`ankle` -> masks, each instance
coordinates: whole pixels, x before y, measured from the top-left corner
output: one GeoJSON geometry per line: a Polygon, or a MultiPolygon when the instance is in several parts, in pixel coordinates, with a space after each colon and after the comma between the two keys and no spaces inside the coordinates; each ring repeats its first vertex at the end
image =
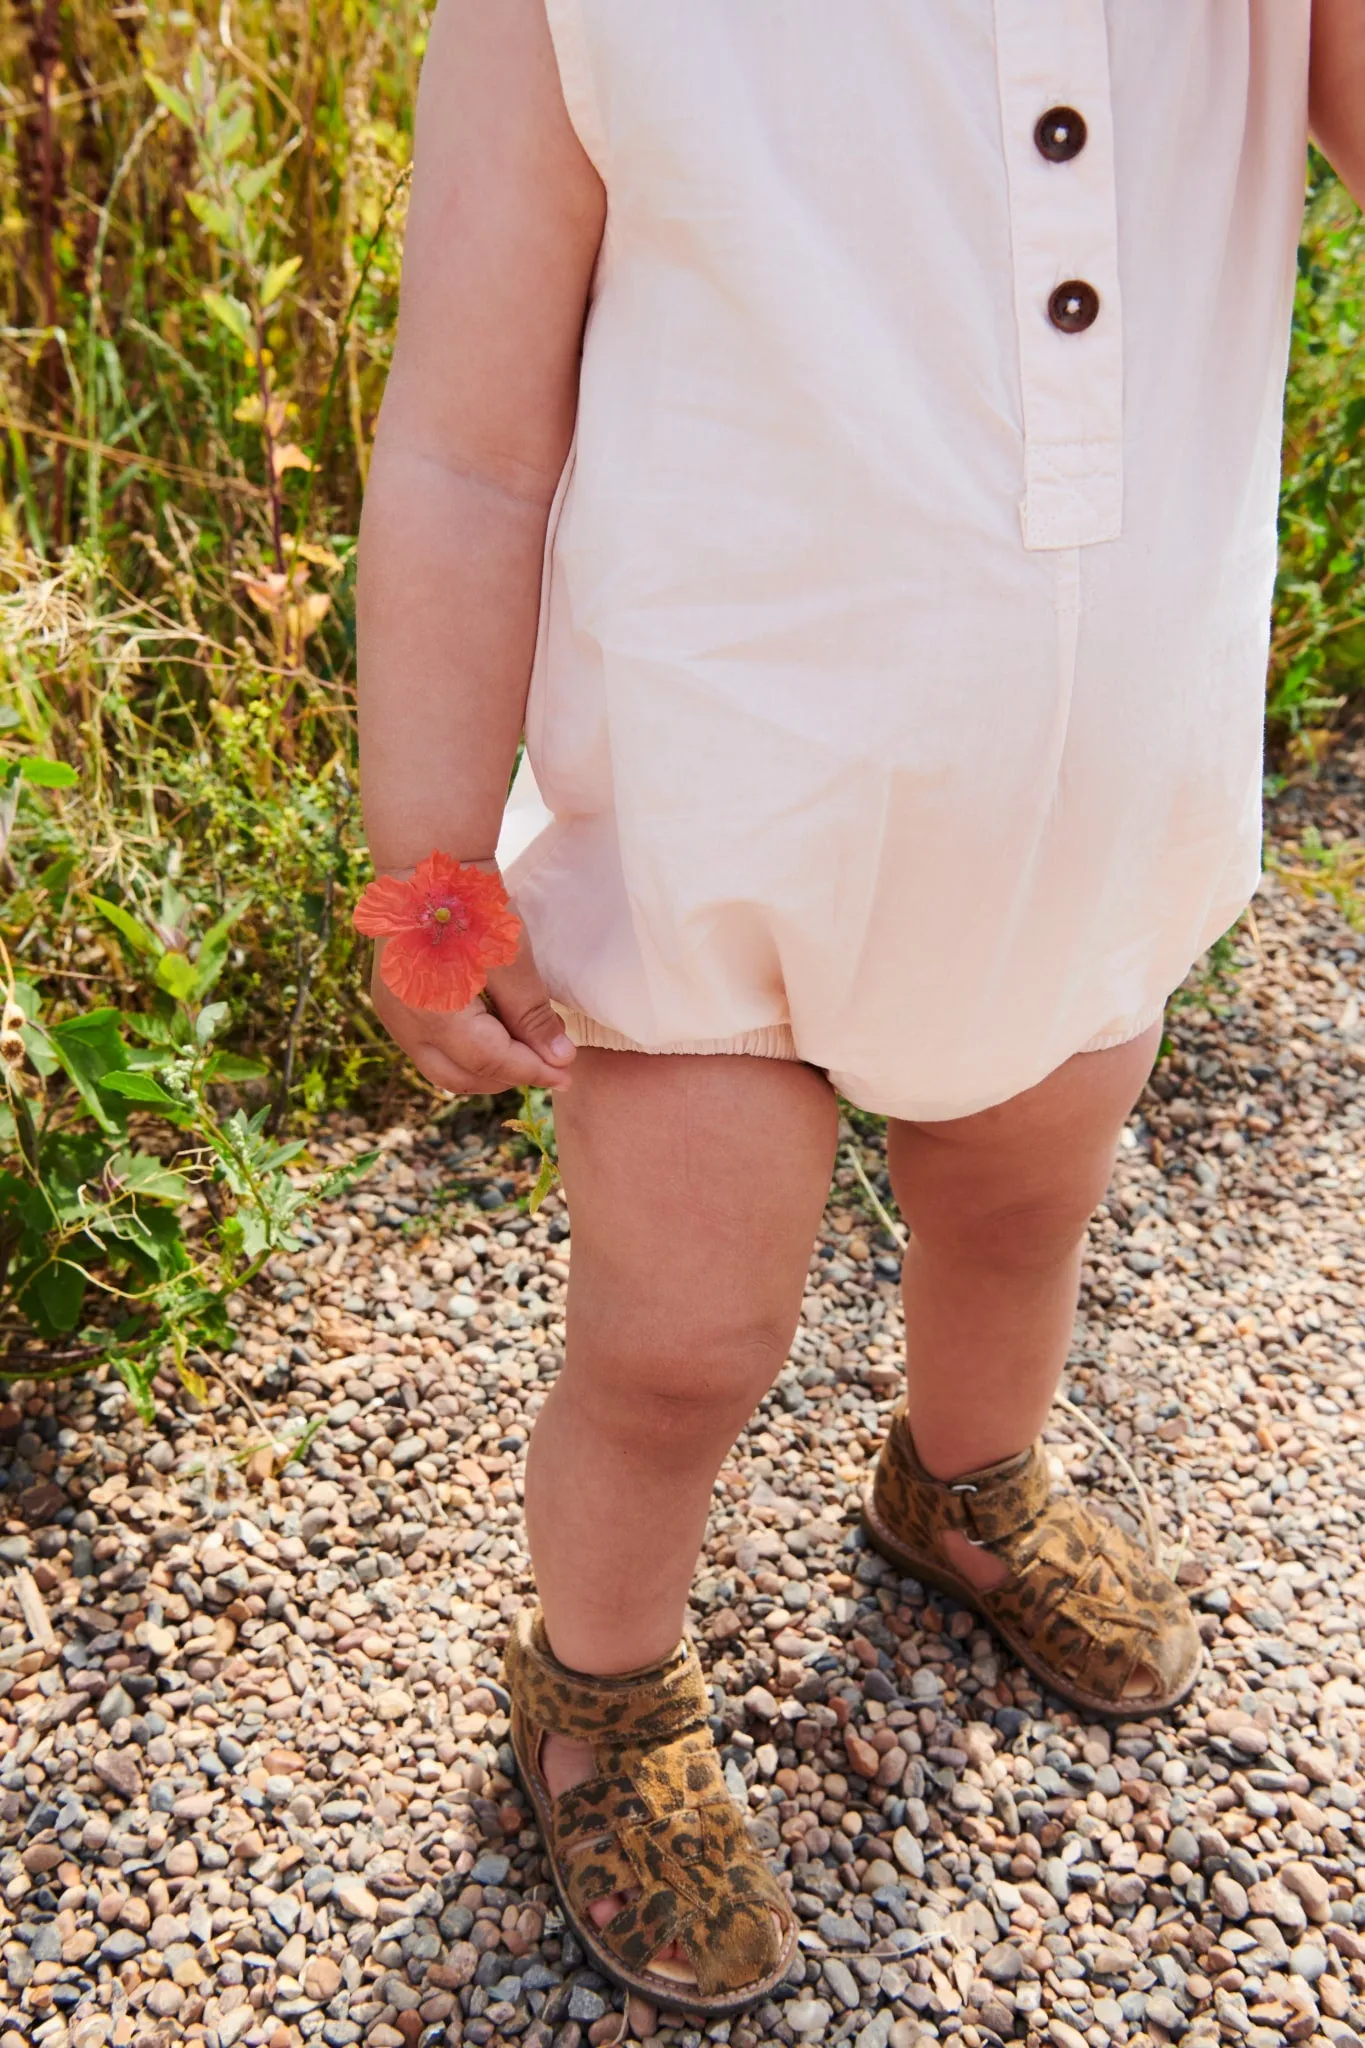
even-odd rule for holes
{"type": "Polygon", "coordinates": [[[916,1415],[907,1401],[904,1422],[917,1463],[929,1478],[944,1485],[967,1480],[1026,1454],[1037,1439],[1041,1424],[1030,1429],[1031,1418],[1018,1427],[1003,1426],[986,1418],[965,1428],[960,1417],[946,1418],[916,1415]]]}
{"type": "Polygon", "coordinates": [[[589,1679],[630,1679],[653,1675],[676,1654],[682,1634],[680,1626],[665,1644],[658,1626],[644,1625],[628,1632],[569,1618],[553,1627],[546,1621],[546,1643],[554,1659],[570,1677],[589,1679]]]}

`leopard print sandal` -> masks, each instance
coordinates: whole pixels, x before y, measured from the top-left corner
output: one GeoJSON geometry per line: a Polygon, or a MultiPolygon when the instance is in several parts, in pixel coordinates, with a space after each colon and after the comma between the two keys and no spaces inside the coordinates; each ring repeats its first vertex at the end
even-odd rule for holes
{"type": "Polygon", "coordinates": [[[861,1511],[870,1543],[903,1573],[938,1588],[982,1616],[1024,1664],[1054,1692],[1091,1713],[1136,1718],[1168,1710],[1189,1694],[1199,1674],[1204,1649],[1190,1605],[1182,1593],[1121,1530],[1073,1494],[1054,1493],[1041,1444],[1005,1462],[952,1482],[935,1479],[920,1464],[902,1409],[897,1410],[861,1511]],[[940,1539],[952,1529],[993,1552],[1011,1574],[995,1589],[979,1590],[954,1569],[940,1539]]]}
{"type": "Polygon", "coordinates": [[[553,1656],[539,1611],[522,1610],[505,1653],[505,1679],[511,1698],[511,1741],[522,1781],[534,1806],[563,1910],[577,1938],[605,1975],[656,2004],[717,2018],[745,2011],[783,1982],[793,1958],[798,1931],[790,1901],[749,1837],[745,1820],[726,1788],[708,1723],[710,1702],[695,1648],[685,1643],[661,1666],[625,1677],[595,1678],[572,1672],[553,1656]],[[540,1769],[541,1740],[549,1732],[592,1745],[598,1774],[555,1798],[540,1769]],[[687,1959],[695,1981],[685,1983],[650,1966],[675,1942],[687,1959]],[[602,1928],[590,1916],[593,1902],[620,1894],[623,1906],[602,1928]]]}

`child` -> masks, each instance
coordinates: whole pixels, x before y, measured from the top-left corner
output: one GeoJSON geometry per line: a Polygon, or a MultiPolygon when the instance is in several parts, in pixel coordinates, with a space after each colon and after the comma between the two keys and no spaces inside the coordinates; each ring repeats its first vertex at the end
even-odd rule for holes
{"type": "MultiPolygon", "coordinates": [[[[791,1962],[794,1917],[724,1788],[682,1619],[715,1472],[788,1351],[834,1157],[837,1089],[888,1119],[891,1180],[913,1234],[904,1273],[908,1384],[863,1511],[870,1540],[902,1569],[973,1605],[1051,1688],[1094,1713],[1151,1714],[1186,1695],[1201,1644],[1185,1599],[1106,1518],[1050,1490],[1038,1443],[1069,1344],[1083,1232],[1155,1053],[1165,998],[1249,899],[1258,878],[1260,751],[1281,405],[1309,104],[1310,0],[858,0],[445,0],[433,26],[421,95],[400,336],[369,478],[361,560],[361,710],[366,820],[378,870],[404,876],[434,850],[507,873],[524,943],[480,1003],[454,1015],[408,1009],[375,974],[378,1013],[430,1083],[451,1093],[551,1087],[574,1229],[568,1358],[530,1445],[526,1508],[541,1604],[509,1645],[514,1744],[569,1918],[602,1969],[642,1994],[718,2016],[765,1996],[791,1962]],[[528,751],[504,832],[504,796],[523,727],[528,751]]],[[[1365,189],[1365,0],[1318,0],[1313,27],[1313,118],[1344,172],[1365,189]]]]}

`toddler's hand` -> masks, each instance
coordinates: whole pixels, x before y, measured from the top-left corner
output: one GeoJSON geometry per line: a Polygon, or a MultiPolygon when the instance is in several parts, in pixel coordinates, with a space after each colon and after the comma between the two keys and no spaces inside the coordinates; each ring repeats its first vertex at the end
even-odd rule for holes
{"type": "Polygon", "coordinates": [[[490,973],[485,1001],[477,1000],[462,1012],[419,1011],[403,1003],[383,981],[379,971],[385,940],[377,941],[372,982],[373,1005],[386,1030],[433,1086],[452,1095],[492,1094],[524,1085],[558,1090],[569,1085],[569,1068],[575,1050],[550,1002],[524,933],[515,963],[490,973]]]}

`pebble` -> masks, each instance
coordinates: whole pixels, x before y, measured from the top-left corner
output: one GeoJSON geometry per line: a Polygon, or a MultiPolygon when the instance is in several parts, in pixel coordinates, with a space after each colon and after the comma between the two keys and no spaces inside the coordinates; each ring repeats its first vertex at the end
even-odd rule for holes
{"type": "Polygon", "coordinates": [[[582,2024],[594,2022],[602,2018],[607,2010],[606,2000],[600,1993],[580,1983],[575,1985],[571,1992],[567,2009],[569,2018],[582,2024]]]}
{"type": "Polygon", "coordinates": [[[1315,1924],[1324,1924],[1330,1915],[1331,1892],[1327,1882],[1320,1872],[1311,1865],[1301,1861],[1291,1861],[1283,1866],[1279,1874],[1281,1885],[1302,1903],[1308,1919],[1315,1924]]]}
{"type": "Polygon", "coordinates": [[[1017,1982],[1025,1967],[1022,1953],[1018,1944],[1011,1942],[999,1942],[987,1950],[981,1961],[982,1974],[995,1985],[1011,1985],[1017,1982]]]}
{"type": "Polygon", "coordinates": [[[791,2002],[785,2009],[786,2022],[794,2034],[802,2038],[823,2037],[833,2018],[832,2008],[827,2002],[817,1999],[802,1999],[791,2002]]]}
{"type": "MultiPolygon", "coordinates": [[[[731,1782],[795,1894],[804,1942],[781,1993],[746,2018],[700,2026],[631,2001],[629,2037],[668,2048],[1031,2043],[1340,2048],[1365,2035],[1365,1795],[1359,1765],[1365,1498],[1352,1489],[1365,1379],[1358,1165],[1365,1065],[1342,1030],[1365,951],[1325,898],[1311,905],[1271,882],[1221,1015],[1182,1006],[1091,1238],[1067,1388],[1142,1471],[1197,1605],[1210,1662],[1193,1697],[1163,1722],[1104,1724],[1047,1697],[964,1610],[886,1567],[862,1546],[851,1511],[895,1398],[900,1338],[894,1252],[841,1164],[783,1391],[764,1403],[718,1479],[693,1613],[731,1782]]],[[[18,1609],[0,1607],[0,1745],[22,1741],[18,1766],[0,1757],[0,1879],[11,1915],[0,1950],[0,2048],[135,2048],[140,2039],[216,2039],[220,2048],[417,2048],[424,2042],[598,2048],[620,2034],[623,2004],[561,1927],[511,1762],[499,1657],[509,1613],[531,1591],[517,1499],[525,1437],[558,1366],[571,1239],[556,1196],[533,1222],[505,1206],[497,1121],[463,1108],[434,1131],[386,1132],[374,1174],[315,1220],[313,1243],[266,1269],[242,1310],[234,1371],[272,1432],[324,1417],[304,1459],[234,1461],[236,1394],[204,1416],[167,1404],[149,1433],[106,1379],[16,1390],[0,1420],[0,1538],[41,1584],[60,1649],[32,1666],[18,1609]],[[492,1203],[460,1205],[451,1184],[493,1169],[492,1203]],[[55,1523],[4,1512],[41,1484],[55,1523]],[[114,1990],[140,2018],[116,2037],[114,1990]]],[[[1281,800],[1358,839],[1363,756],[1346,745],[1281,800]]],[[[1133,1503],[1117,1463],[1060,1412],[1047,1449],[1067,1478],[1127,1511],[1133,1503]]],[[[375,1142],[322,1119],[309,1140],[326,1165],[375,1142]]]]}
{"type": "Polygon", "coordinates": [[[860,2003],[860,1988],[852,1972],[844,1962],[831,1956],[823,1963],[823,1975],[825,1982],[838,2004],[846,2010],[856,2010],[860,2003]]]}

